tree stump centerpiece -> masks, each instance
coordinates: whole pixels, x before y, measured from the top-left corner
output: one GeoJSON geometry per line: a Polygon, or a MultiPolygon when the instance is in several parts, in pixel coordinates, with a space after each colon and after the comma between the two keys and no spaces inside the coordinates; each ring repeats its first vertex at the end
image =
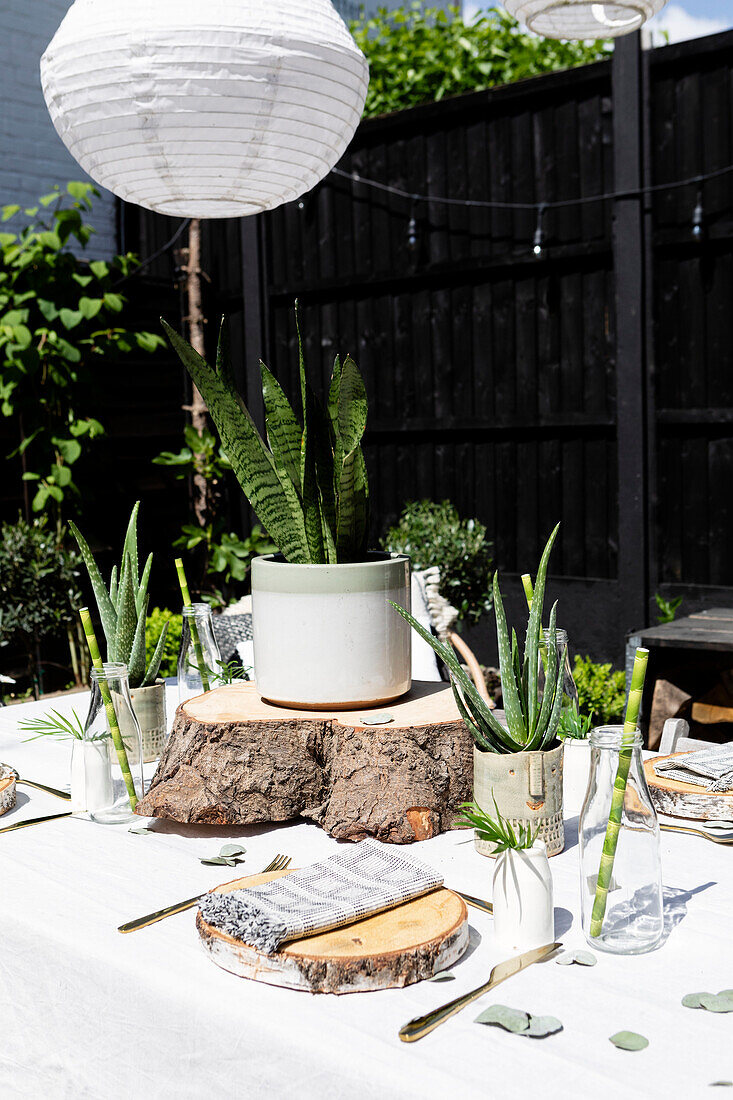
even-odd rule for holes
{"type": "Polygon", "coordinates": [[[254,683],[226,685],[179,705],[171,734],[150,787],[135,811],[141,815],[166,818],[181,822],[230,825],[285,821],[298,816],[316,821],[335,839],[359,840],[369,836],[391,843],[408,843],[429,838],[450,828],[462,802],[470,798],[472,789],[472,740],[459,714],[448,684],[416,682],[406,696],[379,711],[361,710],[320,712],[275,706],[260,698],[254,683]]]}

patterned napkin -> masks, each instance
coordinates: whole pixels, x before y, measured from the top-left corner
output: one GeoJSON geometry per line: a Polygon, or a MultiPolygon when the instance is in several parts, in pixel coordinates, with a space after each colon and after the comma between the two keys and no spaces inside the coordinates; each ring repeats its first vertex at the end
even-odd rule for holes
{"type": "Polygon", "coordinates": [[[370,839],[341,850],[329,858],[262,885],[224,893],[211,892],[202,899],[199,908],[204,919],[208,924],[241,940],[268,954],[274,953],[282,943],[342,926],[409,901],[442,885],[443,877],[415,858],[370,839]]]}
{"type": "Polygon", "coordinates": [[[733,788],[733,742],[718,747],[698,750],[654,763],[654,771],[659,776],[681,781],[704,788],[709,792],[723,792],[733,788]]]}

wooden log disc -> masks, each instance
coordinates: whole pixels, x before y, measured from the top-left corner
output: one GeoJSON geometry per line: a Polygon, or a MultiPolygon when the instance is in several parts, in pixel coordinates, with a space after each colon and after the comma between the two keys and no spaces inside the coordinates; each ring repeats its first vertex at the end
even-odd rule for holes
{"type": "Polygon", "coordinates": [[[733,816],[733,789],[719,793],[709,792],[701,787],[671,778],[664,778],[655,773],[653,765],[663,759],[671,759],[688,753],[673,753],[668,757],[656,757],[645,762],[644,769],[652,801],[657,811],[673,816],[711,820],[731,820],[733,816]]]}
{"type": "Polygon", "coordinates": [[[174,725],[149,789],[135,810],[140,816],[162,817],[193,824],[249,824],[289,820],[299,815],[315,821],[337,839],[360,840],[369,835],[394,844],[427,839],[452,827],[461,803],[471,798],[473,771],[472,741],[447,683],[415,683],[407,697],[382,707],[329,712],[298,710],[264,702],[253,683],[227,685],[184,702],[177,710],[174,725]],[[369,724],[368,718],[378,718],[381,724],[369,724]]]}
{"type": "MultiPolygon", "coordinates": [[[[469,939],[467,909],[462,899],[448,889],[441,888],[396,908],[331,931],[288,943],[278,953],[267,955],[208,924],[198,911],[196,921],[203,946],[217,965],[236,975],[273,985],[316,993],[354,993],[400,987],[428,978],[454,964],[465,952],[469,939]]],[[[216,892],[226,892],[260,884],[293,872],[289,870],[245,877],[216,887],[216,892]]]]}
{"type": "Polygon", "coordinates": [[[13,770],[6,765],[0,764],[0,815],[4,814],[16,805],[16,779],[13,770]]]}

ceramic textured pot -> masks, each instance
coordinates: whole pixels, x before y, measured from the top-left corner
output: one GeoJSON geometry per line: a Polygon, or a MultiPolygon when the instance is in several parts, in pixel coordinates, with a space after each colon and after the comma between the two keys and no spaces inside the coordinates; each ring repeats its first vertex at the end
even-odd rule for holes
{"type": "MultiPolygon", "coordinates": [[[[514,825],[524,824],[539,829],[539,838],[545,842],[548,855],[553,856],[564,848],[563,809],[563,747],[562,743],[552,750],[501,754],[481,751],[474,745],[474,797],[479,806],[491,816],[494,810],[494,797],[500,813],[514,825]]],[[[482,855],[493,855],[494,847],[491,843],[475,837],[475,847],[482,855]]]]}
{"type": "Polygon", "coordinates": [[[530,849],[503,851],[496,859],[493,878],[493,928],[496,945],[504,955],[512,955],[554,942],[554,915],[552,878],[544,842],[538,839],[530,849]]]}
{"type": "Polygon", "coordinates": [[[143,761],[147,763],[155,760],[160,756],[167,738],[167,723],[165,689],[165,682],[161,679],[146,687],[130,688],[130,695],[141,732],[143,752],[143,761]]]}
{"type": "Polygon", "coordinates": [[[588,787],[590,772],[590,762],[591,756],[589,739],[567,738],[564,742],[563,767],[563,796],[564,812],[566,817],[578,816],[582,808],[588,787]]]}
{"type": "Polygon", "coordinates": [[[331,565],[290,564],[276,554],[255,558],[252,564],[252,610],[255,681],[262,697],[274,703],[310,709],[350,708],[383,704],[404,695],[411,687],[411,632],[408,623],[398,615],[388,600],[410,609],[410,562],[407,556],[372,553],[362,562],[331,565]]]}

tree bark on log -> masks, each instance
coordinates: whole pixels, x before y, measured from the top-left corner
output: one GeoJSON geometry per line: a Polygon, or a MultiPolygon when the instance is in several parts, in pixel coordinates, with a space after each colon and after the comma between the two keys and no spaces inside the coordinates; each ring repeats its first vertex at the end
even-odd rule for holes
{"type": "Polygon", "coordinates": [[[394,720],[380,727],[362,722],[369,710],[329,713],[278,708],[261,700],[253,684],[228,685],[179,706],[172,731],[149,790],[135,811],[143,816],[163,817],[187,823],[246,824],[283,821],[299,816],[314,820],[337,839],[359,840],[369,836],[396,844],[426,839],[450,828],[460,806],[472,793],[472,741],[456,709],[451,690],[446,684],[415,684],[409,695],[387,709],[394,720]]]}

